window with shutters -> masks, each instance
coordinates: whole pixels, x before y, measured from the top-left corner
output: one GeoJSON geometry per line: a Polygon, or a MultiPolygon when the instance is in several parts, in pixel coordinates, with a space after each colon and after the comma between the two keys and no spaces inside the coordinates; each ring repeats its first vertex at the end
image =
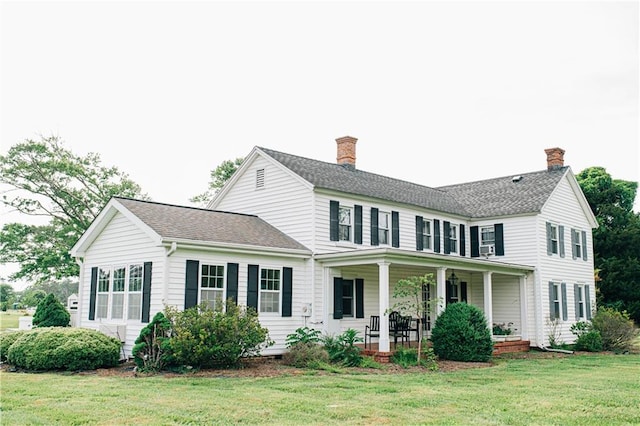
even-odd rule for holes
{"type": "Polygon", "coordinates": [[[449,230],[450,249],[450,253],[457,253],[458,251],[458,226],[456,225],[451,224],[449,230]]]}
{"type": "Polygon", "coordinates": [[[587,317],[586,313],[585,300],[585,292],[584,285],[576,285],[576,292],[575,296],[576,300],[576,318],[579,320],[585,320],[587,317]]]}
{"type": "Polygon", "coordinates": [[[343,317],[354,317],[354,299],[355,301],[354,292],[354,280],[343,280],[342,299],[343,317]]]}
{"type": "Polygon", "coordinates": [[[272,269],[262,268],[260,272],[259,303],[259,312],[264,313],[278,313],[280,309],[281,285],[281,269],[272,269]]]}
{"type": "Polygon", "coordinates": [[[389,241],[390,226],[391,224],[390,213],[386,212],[379,212],[378,221],[378,241],[380,245],[388,245],[390,240],[389,241]]]}
{"type": "Polygon", "coordinates": [[[348,207],[339,206],[339,241],[351,241],[352,237],[352,209],[348,207]]]}
{"type": "Polygon", "coordinates": [[[558,229],[557,225],[553,224],[550,224],[550,233],[549,237],[551,246],[551,253],[556,254],[558,254],[558,229]]]}
{"type": "Polygon", "coordinates": [[[573,258],[581,259],[583,256],[583,250],[585,245],[582,239],[582,233],[578,230],[572,229],[571,232],[572,232],[573,252],[573,258]]]}
{"type": "Polygon", "coordinates": [[[559,320],[563,318],[563,314],[562,309],[563,305],[561,287],[561,283],[553,283],[550,287],[551,294],[550,299],[551,306],[550,307],[550,320],[559,320]]]}
{"type": "Polygon", "coordinates": [[[200,287],[199,291],[200,297],[200,303],[206,303],[211,309],[222,308],[224,299],[224,265],[218,265],[202,264],[200,270],[200,287]]]}
{"type": "Polygon", "coordinates": [[[103,267],[99,268],[97,286],[96,311],[96,318],[102,319],[121,320],[127,319],[134,320],[141,320],[142,314],[143,264],[132,264],[123,266],[103,267]]]}
{"type": "Polygon", "coordinates": [[[425,250],[429,249],[430,250],[432,248],[431,243],[432,236],[431,229],[431,221],[427,220],[423,220],[422,235],[423,245],[423,249],[425,250]]]}

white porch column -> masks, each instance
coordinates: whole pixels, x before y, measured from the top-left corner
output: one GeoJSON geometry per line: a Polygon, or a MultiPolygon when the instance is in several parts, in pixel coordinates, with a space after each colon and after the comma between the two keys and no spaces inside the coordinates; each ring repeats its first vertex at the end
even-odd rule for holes
{"type": "Polygon", "coordinates": [[[493,326],[492,311],[492,271],[484,271],[483,274],[483,280],[484,302],[484,308],[486,320],[488,324],[489,329],[492,330],[493,326]]]}
{"type": "MultiPolygon", "coordinates": [[[[444,311],[446,304],[446,272],[447,268],[443,267],[439,267],[437,270],[436,279],[436,296],[437,300],[436,311],[436,318],[444,311]]],[[[431,322],[435,321],[435,317],[431,322]]]]}
{"type": "Polygon", "coordinates": [[[387,311],[389,308],[389,267],[390,263],[386,262],[378,262],[379,270],[379,299],[380,327],[379,352],[390,352],[389,327],[389,319],[387,311]]]}
{"type": "Polygon", "coordinates": [[[526,275],[519,276],[520,298],[520,302],[521,306],[520,310],[521,320],[521,336],[523,340],[528,340],[528,313],[527,294],[526,287],[527,279],[526,275]]]}

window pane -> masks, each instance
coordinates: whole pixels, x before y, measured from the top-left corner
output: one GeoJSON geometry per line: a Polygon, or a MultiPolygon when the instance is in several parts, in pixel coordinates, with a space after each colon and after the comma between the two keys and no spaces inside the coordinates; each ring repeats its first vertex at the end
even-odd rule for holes
{"type": "Polygon", "coordinates": [[[379,230],[379,244],[388,244],[388,230],[380,229],[379,230]]]}
{"type": "Polygon", "coordinates": [[[133,320],[141,320],[141,305],[142,297],[141,293],[134,293],[128,295],[128,314],[127,318],[133,320]]]}
{"type": "Polygon", "coordinates": [[[216,309],[217,305],[222,303],[223,294],[223,290],[213,289],[203,289],[201,292],[201,303],[205,303],[212,309],[216,309]]]}
{"type": "Polygon", "coordinates": [[[113,277],[113,292],[124,292],[125,288],[125,268],[118,268],[114,270],[113,277]]]}
{"type": "Polygon", "coordinates": [[[96,317],[99,318],[107,318],[108,306],[108,294],[98,294],[97,296],[96,311],[96,317]]]}
{"type": "Polygon", "coordinates": [[[110,270],[108,270],[100,269],[99,274],[98,283],[98,287],[97,291],[100,292],[108,292],[109,290],[110,274],[110,270]]]}
{"type": "Polygon", "coordinates": [[[261,292],[260,297],[260,312],[279,312],[279,292],[261,292]]]}
{"type": "Polygon", "coordinates": [[[224,267],[219,265],[202,265],[201,286],[203,288],[216,288],[220,289],[224,288],[224,267]]]}
{"type": "Polygon", "coordinates": [[[137,292],[142,290],[143,272],[143,267],[140,263],[136,265],[130,265],[129,270],[129,292],[137,292]]]}
{"type": "Polygon", "coordinates": [[[112,296],[112,304],[111,319],[123,319],[124,303],[124,293],[114,293],[112,296]]]}

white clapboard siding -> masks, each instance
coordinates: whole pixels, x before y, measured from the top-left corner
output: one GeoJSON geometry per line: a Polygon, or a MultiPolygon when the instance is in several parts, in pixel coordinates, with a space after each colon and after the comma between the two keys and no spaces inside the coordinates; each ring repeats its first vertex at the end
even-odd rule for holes
{"type": "Polygon", "coordinates": [[[311,248],[313,243],[312,226],[312,191],[282,166],[266,160],[258,155],[237,179],[232,186],[227,189],[224,196],[216,206],[216,210],[239,212],[258,216],[307,247],[311,248]],[[256,189],[256,171],[264,168],[264,187],[256,189]]]}

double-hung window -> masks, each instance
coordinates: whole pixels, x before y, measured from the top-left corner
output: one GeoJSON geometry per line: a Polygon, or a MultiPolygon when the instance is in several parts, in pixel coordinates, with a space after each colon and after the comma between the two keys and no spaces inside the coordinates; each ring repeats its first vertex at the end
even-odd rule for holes
{"type": "Polygon", "coordinates": [[[109,302],[110,279],[111,275],[111,269],[106,269],[100,268],[99,271],[97,286],[96,318],[108,318],[109,302]]]}
{"type": "Polygon", "coordinates": [[[347,207],[339,206],[339,241],[351,241],[352,219],[352,209],[347,207]]]}
{"type": "Polygon", "coordinates": [[[123,319],[124,315],[125,293],[125,283],[126,267],[118,267],[113,270],[113,279],[111,317],[113,319],[123,319]]]}
{"type": "Polygon", "coordinates": [[[556,254],[558,254],[558,228],[556,225],[552,224],[550,226],[550,235],[551,253],[556,254]]]}
{"type": "Polygon", "coordinates": [[[455,225],[451,224],[449,230],[450,249],[450,253],[457,253],[458,251],[458,229],[457,225],[455,225]]]}
{"type": "Polygon", "coordinates": [[[353,280],[343,280],[342,300],[343,314],[344,317],[354,317],[354,284],[353,280]]]}
{"type": "Polygon", "coordinates": [[[224,296],[224,266],[220,265],[201,264],[200,294],[200,303],[206,303],[211,309],[215,309],[221,306],[224,296]]]}
{"type": "Polygon", "coordinates": [[[260,282],[260,289],[259,312],[265,313],[272,312],[277,313],[280,309],[281,283],[281,273],[280,269],[270,269],[265,268],[261,269],[260,282]]]}
{"type": "Polygon", "coordinates": [[[423,245],[423,249],[430,249],[432,248],[431,243],[432,234],[431,233],[431,222],[427,220],[423,221],[422,235],[423,245]]]}
{"type": "Polygon", "coordinates": [[[127,319],[141,319],[142,307],[142,298],[143,276],[143,264],[135,264],[129,266],[128,295],[128,312],[127,319]]]}
{"type": "Polygon", "coordinates": [[[586,252],[585,254],[586,246],[586,241],[584,241],[585,237],[586,237],[586,233],[579,231],[581,230],[571,229],[572,253],[574,259],[582,259],[580,258],[586,259],[586,252]]]}
{"type": "Polygon", "coordinates": [[[96,308],[95,317],[101,319],[123,320],[125,319],[136,320],[140,320],[142,315],[143,264],[132,264],[125,266],[103,267],[98,268],[96,308]]]}
{"type": "Polygon", "coordinates": [[[583,285],[577,285],[575,294],[576,302],[576,315],[577,319],[581,319],[581,320],[586,318],[585,299],[585,293],[583,285]]]}
{"type": "Polygon", "coordinates": [[[553,283],[550,287],[551,292],[552,292],[550,296],[551,308],[550,316],[552,320],[561,319],[561,300],[560,283],[553,283]]]}
{"type": "Polygon", "coordinates": [[[484,226],[480,228],[480,245],[485,246],[495,246],[495,230],[493,225],[489,226],[484,226]]]}
{"type": "Polygon", "coordinates": [[[390,225],[391,221],[390,218],[390,213],[386,212],[379,212],[378,223],[378,234],[379,244],[384,245],[389,245],[389,240],[390,225]]]}

